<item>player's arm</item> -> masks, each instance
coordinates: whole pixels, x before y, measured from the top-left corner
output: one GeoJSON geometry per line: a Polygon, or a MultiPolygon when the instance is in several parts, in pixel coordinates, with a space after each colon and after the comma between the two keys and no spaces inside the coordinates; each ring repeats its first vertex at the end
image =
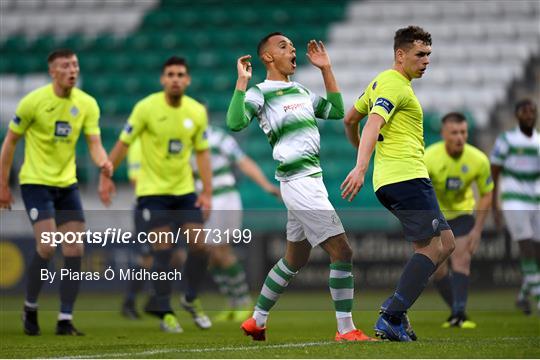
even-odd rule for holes
{"type": "Polygon", "coordinates": [[[210,157],[210,149],[203,149],[205,150],[195,151],[195,158],[200,179],[202,183],[202,190],[196,202],[196,206],[201,207],[207,218],[211,209],[212,187],[212,173],[210,157]]]}
{"type": "Polygon", "coordinates": [[[491,173],[493,180],[493,185],[494,185],[492,193],[492,199],[491,206],[494,219],[495,223],[498,228],[502,228],[502,215],[498,200],[499,186],[500,182],[499,181],[502,170],[502,166],[491,163],[491,173]]]}
{"type": "Polygon", "coordinates": [[[252,73],[252,69],[250,61],[251,57],[250,55],[241,56],[237,61],[237,68],[238,76],[234,93],[229,106],[226,117],[227,127],[233,131],[239,131],[247,127],[256,111],[256,109],[252,109],[252,106],[246,104],[246,92],[249,80],[251,79],[252,73]]]}
{"type": "Polygon", "coordinates": [[[116,190],[112,176],[114,169],[118,168],[118,167],[126,156],[130,146],[121,140],[119,139],[109,154],[108,159],[111,164],[112,169],[109,175],[106,172],[102,171],[100,175],[98,188],[98,192],[101,200],[104,205],[108,206],[112,203],[112,198],[115,194],[116,190]]]}
{"type": "Polygon", "coordinates": [[[318,117],[328,119],[342,119],[344,116],[344,108],[342,96],[332,69],[330,58],[322,41],[309,40],[307,48],[307,57],[312,64],[321,70],[321,72],[325,86],[327,96],[326,100],[330,106],[329,111],[326,112],[325,116],[321,116],[321,111],[326,106],[325,102],[318,102],[315,106],[315,112],[318,117]]]}
{"type": "Polygon", "coordinates": [[[260,168],[249,156],[245,156],[240,159],[236,163],[238,167],[244,174],[250,178],[256,183],[264,190],[269,193],[279,198],[281,195],[279,188],[274,185],[269,181],[260,168]]]}
{"type": "Polygon", "coordinates": [[[368,119],[362,133],[359,143],[356,165],[347,176],[340,188],[342,191],[342,198],[345,199],[348,197],[348,201],[352,201],[363,185],[365,174],[368,168],[370,159],[374,150],[381,129],[386,123],[385,119],[380,115],[372,112],[368,117],[368,119]]]}
{"type": "Polygon", "coordinates": [[[112,163],[108,159],[106,151],[103,147],[100,135],[92,134],[94,135],[86,135],[87,142],[90,154],[93,161],[101,170],[106,176],[112,176],[113,171],[113,167],[112,163]]]}
{"type": "Polygon", "coordinates": [[[17,143],[22,136],[9,129],[4,140],[0,154],[0,209],[10,209],[13,202],[13,199],[9,187],[9,176],[11,169],[17,143]]]}
{"type": "Polygon", "coordinates": [[[359,127],[360,122],[366,115],[365,113],[361,113],[354,107],[352,107],[345,116],[344,121],[345,133],[347,138],[352,145],[356,148],[358,148],[360,140],[359,127]]]}
{"type": "Polygon", "coordinates": [[[474,226],[469,235],[470,239],[469,249],[471,253],[474,253],[478,247],[480,240],[482,231],[484,227],[485,222],[488,213],[491,206],[493,195],[491,191],[482,195],[478,201],[475,211],[475,222],[474,226]]]}

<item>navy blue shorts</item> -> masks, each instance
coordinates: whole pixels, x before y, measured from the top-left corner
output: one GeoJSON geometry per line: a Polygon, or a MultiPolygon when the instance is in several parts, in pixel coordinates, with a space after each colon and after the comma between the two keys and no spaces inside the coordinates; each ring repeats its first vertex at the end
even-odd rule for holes
{"type": "Polygon", "coordinates": [[[473,228],[475,223],[475,219],[473,215],[467,214],[466,215],[462,215],[448,221],[449,226],[452,230],[455,237],[461,237],[466,235],[470,233],[473,228]]]}
{"type": "MultiPolygon", "coordinates": [[[[137,206],[134,206],[133,211],[134,232],[133,237],[137,237],[139,233],[150,231],[147,228],[147,224],[144,220],[142,216],[142,212],[137,210],[137,206]]],[[[136,251],[139,255],[144,256],[150,255],[152,250],[150,244],[146,242],[136,242],[137,247],[136,251]]]]}
{"type": "Polygon", "coordinates": [[[186,223],[191,223],[204,224],[201,208],[194,206],[198,196],[194,193],[184,195],[177,196],[175,195],[166,195],[142,196],[137,199],[137,211],[143,219],[143,223],[142,227],[147,231],[164,226],[169,226],[174,231],[186,223]]]}
{"type": "Polygon", "coordinates": [[[21,193],[26,210],[32,224],[42,220],[54,218],[57,226],[70,221],[77,221],[84,222],[84,215],[77,183],[64,188],[44,185],[32,184],[23,184],[21,187],[21,193]]]}
{"type": "Polygon", "coordinates": [[[402,225],[406,240],[411,241],[422,241],[427,240],[440,235],[441,230],[449,230],[450,228],[440,209],[431,181],[424,178],[418,178],[383,186],[376,191],[376,196],[381,203],[398,218],[402,225]]]}

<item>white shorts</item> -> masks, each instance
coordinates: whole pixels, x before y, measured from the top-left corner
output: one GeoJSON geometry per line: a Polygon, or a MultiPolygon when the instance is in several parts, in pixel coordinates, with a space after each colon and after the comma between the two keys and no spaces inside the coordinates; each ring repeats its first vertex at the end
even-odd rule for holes
{"type": "Polygon", "coordinates": [[[289,181],[282,181],[280,187],[283,200],[288,210],[287,236],[287,240],[293,242],[298,242],[307,239],[313,248],[331,237],[337,235],[344,233],[344,229],[340,220],[334,208],[328,199],[328,194],[323,182],[322,177],[311,177],[307,176],[289,181]]]}
{"type": "Polygon", "coordinates": [[[212,233],[208,238],[207,245],[220,245],[221,243],[226,244],[226,238],[225,231],[228,230],[231,235],[234,229],[242,229],[242,204],[240,194],[236,191],[231,191],[212,197],[212,210],[209,218],[205,224],[205,229],[211,229],[212,233]],[[220,243],[218,235],[221,235],[221,241],[220,243]]]}
{"type": "Polygon", "coordinates": [[[506,224],[513,241],[518,241],[530,239],[537,241],[540,241],[540,210],[504,210],[503,212],[506,224]]]}

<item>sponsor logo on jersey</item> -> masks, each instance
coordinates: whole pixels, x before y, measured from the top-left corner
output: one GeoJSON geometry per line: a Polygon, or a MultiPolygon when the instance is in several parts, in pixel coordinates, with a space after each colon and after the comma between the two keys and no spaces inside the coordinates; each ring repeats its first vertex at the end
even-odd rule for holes
{"type": "Polygon", "coordinates": [[[180,153],[183,147],[183,145],[180,139],[170,139],[169,142],[168,150],[170,154],[176,154],[180,153]]]}
{"type": "Polygon", "coordinates": [[[296,103],[292,104],[284,105],[283,108],[284,112],[293,111],[306,107],[306,103],[296,103]]]}
{"type": "Polygon", "coordinates": [[[12,120],[15,125],[19,125],[21,121],[21,118],[17,116],[14,116],[14,118],[12,120]]]}
{"type": "Polygon", "coordinates": [[[60,137],[67,137],[71,134],[72,128],[70,124],[66,121],[59,120],[55,122],[55,136],[60,137]]]}
{"type": "Polygon", "coordinates": [[[486,186],[487,185],[491,184],[493,181],[491,174],[486,180],[485,184],[486,182],[486,186]]]}
{"type": "Polygon", "coordinates": [[[209,139],[208,138],[208,132],[209,131],[205,130],[202,135],[202,138],[205,140],[209,139]]]}
{"type": "Polygon", "coordinates": [[[385,98],[381,97],[380,97],[375,101],[375,105],[373,106],[379,106],[383,108],[388,114],[393,110],[394,106],[392,103],[392,102],[385,98]]]}
{"type": "Polygon", "coordinates": [[[372,86],[372,90],[375,90],[377,86],[377,81],[375,81],[372,86]]]}
{"type": "Polygon", "coordinates": [[[189,118],[188,118],[184,120],[183,124],[186,129],[188,129],[192,128],[194,124],[193,125],[193,120],[189,118]]]}
{"type": "Polygon", "coordinates": [[[462,182],[460,178],[456,177],[448,177],[446,181],[446,189],[449,190],[459,190],[462,186],[462,182]]]}

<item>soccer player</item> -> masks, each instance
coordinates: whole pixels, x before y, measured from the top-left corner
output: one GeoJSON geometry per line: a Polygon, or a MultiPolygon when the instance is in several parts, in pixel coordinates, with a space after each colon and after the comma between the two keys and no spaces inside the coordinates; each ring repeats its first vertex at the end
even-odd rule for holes
{"type": "Polygon", "coordinates": [[[537,106],[531,99],[524,99],[515,105],[515,115],[518,121],[518,126],[511,130],[505,132],[498,137],[491,155],[492,171],[495,186],[494,197],[492,205],[496,223],[501,226],[501,209],[498,200],[498,190],[500,190],[503,215],[512,240],[518,242],[520,254],[520,262],[523,275],[523,284],[517,299],[516,304],[526,315],[531,313],[528,296],[532,294],[537,302],[538,311],[540,308],[540,136],[535,127],[538,114],[537,106]]]}
{"type": "Polygon", "coordinates": [[[375,333],[382,338],[394,341],[413,341],[417,337],[412,331],[406,313],[423,291],[430,277],[438,265],[444,262],[454,249],[454,237],[439,207],[424,161],[423,118],[422,108],[411,87],[411,80],[422,77],[428,65],[431,52],[431,35],[418,26],[410,26],[396,31],[394,39],[394,63],[391,69],[381,72],[372,80],[347,114],[344,121],[347,137],[358,150],[357,163],[341,185],[343,198],[352,201],[363,186],[371,155],[376,147],[373,185],[378,200],[399,219],[403,227],[405,239],[411,242],[414,252],[404,269],[395,291],[382,305],[381,314],[375,326],[375,333]],[[367,115],[369,116],[359,139],[359,122],[367,115]]]}
{"type": "MultiPolygon", "coordinates": [[[[203,105],[184,94],[191,81],[187,62],[183,58],[172,56],[162,66],[161,81],[164,91],[151,94],[136,104],[119,139],[108,156],[116,169],[121,162],[134,140],[140,138],[142,150],[141,168],[136,185],[137,207],[146,222],[145,228],[154,233],[163,234],[172,231],[176,234],[178,228],[189,233],[188,243],[189,253],[182,275],[187,280],[187,290],[181,301],[182,306],[191,313],[197,326],[203,329],[211,328],[211,322],[202,309],[197,293],[207,271],[208,261],[207,247],[202,239],[196,239],[196,230],[203,227],[203,211],[208,212],[211,206],[212,185],[209,147],[206,134],[207,122],[207,113],[203,105]],[[203,185],[203,190],[197,197],[195,193],[194,181],[189,160],[193,149],[203,185]]],[[[176,333],[183,332],[170,306],[170,299],[172,282],[167,280],[158,280],[153,282],[155,293],[154,303],[151,312],[160,318],[162,331],[176,333]]],[[[153,243],[153,271],[160,272],[169,271],[174,244],[172,238],[168,241],[153,243]]],[[[111,178],[103,174],[100,178],[100,194],[102,201],[106,204],[110,203],[114,185],[111,178]]]]}
{"type": "MultiPolygon", "coordinates": [[[[213,192],[212,205],[212,212],[209,219],[205,224],[205,228],[219,231],[219,236],[215,236],[209,241],[210,259],[210,267],[213,279],[218,285],[221,292],[229,298],[229,309],[222,312],[215,317],[215,321],[243,321],[251,314],[246,309],[252,305],[245,273],[242,265],[237,258],[230,243],[226,242],[226,230],[231,234],[236,230],[242,229],[242,204],[240,194],[237,189],[233,168],[237,167],[240,171],[249,177],[264,190],[273,195],[279,197],[280,193],[279,189],[271,183],[253,160],[244,153],[234,138],[218,127],[209,125],[208,130],[208,140],[210,145],[212,170],[213,174],[212,183],[213,192]]],[[[202,189],[202,183],[198,179],[195,186],[198,190],[202,189]]]]}
{"type": "Polygon", "coordinates": [[[237,62],[238,77],[235,90],[227,114],[227,126],[235,132],[247,127],[255,117],[270,143],[274,159],[279,162],[275,178],[280,181],[281,194],[288,211],[287,236],[287,246],[285,254],[269,272],[263,286],[252,317],[245,321],[240,328],[255,340],[265,340],[266,324],[269,312],[292,279],[307,262],[312,248],[319,245],[329,254],[331,260],[329,285],[336,312],[338,330],[335,337],[336,341],[363,341],[371,339],[355,327],[352,317],[353,291],[354,285],[352,270],[352,251],[340,220],[329,200],[323,181],[319,158],[320,140],[316,118],[339,119],[343,118],[343,102],[331,66],[330,59],[322,42],[309,41],[307,48],[307,57],[314,66],[320,69],[326,87],[327,99],[320,97],[296,82],[290,80],[296,69],[296,50],[291,41],[281,33],[275,32],[264,37],[258,44],[257,52],[267,71],[266,80],[252,87],[246,92],[247,86],[252,74],[250,55],[240,57],[237,62]]]}
{"type": "Polygon", "coordinates": [[[425,161],[440,207],[451,228],[456,239],[456,248],[449,258],[451,265],[451,275],[449,271],[448,261],[441,263],[434,275],[435,284],[441,295],[451,309],[451,314],[447,321],[443,323],[443,327],[475,328],[476,324],[466,317],[466,308],[471,259],[477,248],[481,239],[481,234],[487,214],[491,206],[493,185],[490,169],[490,164],[486,155],[474,146],[467,144],[468,132],[466,118],[462,113],[452,112],[443,116],[441,133],[443,140],[427,148],[425,155],[425,161]],[[474,182],[480,198],[476,204],[472,188],[474,182]]]}
{"type": "MultiPolygon", "coordinates": [[[[0,156],[0,208],[10,208],[13,199],[8,185],[9,175],[17,142],[23,137],[25,138],[25,158],[19,177],[22,199],[31,222],[36,242],[36,252],[27,269],[27,283],[23,317],[24,331],[27,335],[40,335],[40,328],[38,322],[38,298],[43,282],[41,278],[41,270],[46,269],[57,248],[50,243],[42,241],[42,234],[48,232],[81,232],[85,230],[84,218],[76,176],[75,147],[81,131],[85,134],[92,160],[101,169],[103,174],[110,175],[112,171],[112,166],[101,143],[99,123],[100,110],[95,99],[76,87],[80,70],[77,55],[69,49],[58,49],[49,55],[47,61],[52,83],[32,91],[21,100],[4,140],[0,156]]],[[[80,280],[65,278],[60,282],[60,309],[56,330],[56,335],[84,335],[72,325],[74,303],[78,294],[80,280]]],[[[81,271],[81,258],[83,254],[83,244],[75,243],[63,243],[64,268],[74,272],[81,271]]]]}

